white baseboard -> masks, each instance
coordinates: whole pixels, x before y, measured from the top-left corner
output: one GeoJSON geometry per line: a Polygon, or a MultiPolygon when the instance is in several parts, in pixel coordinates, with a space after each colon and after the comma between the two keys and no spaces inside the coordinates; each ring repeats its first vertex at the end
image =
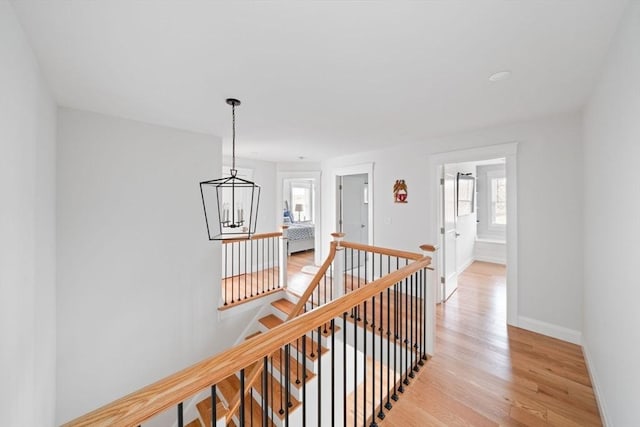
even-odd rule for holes
{"type": "Polygon", "coordinates": [[[461,274],[475,261],[474,257],[470,257],[467,261],[460,266],[458,266],[457,275],[461,274]]]}
{"type": "Polygon", "coordinates": [[[480,256],[476,255],[474,260],[478,261],[492,263],[504,265],[506,265],[506,260],[502,258],[497,257],[485,256],[480,256]]]}
{"type": "Polygon", "coordinates": [[[600,414],[601,420],[604,427],[607,427],[612,425],[608,418],[604,397],[599,386],[598,376],[591,358],[589,349],[585,341],[582,347],[587,369],[589,374],[592,386],[600,414]]]}
{"type": "Polygon", "coordinates": [[[518,327],[548,336],[579,345],[582,343],[582,333],[579,331],[556,325],[523,316],[518,316],[518,327]]]}

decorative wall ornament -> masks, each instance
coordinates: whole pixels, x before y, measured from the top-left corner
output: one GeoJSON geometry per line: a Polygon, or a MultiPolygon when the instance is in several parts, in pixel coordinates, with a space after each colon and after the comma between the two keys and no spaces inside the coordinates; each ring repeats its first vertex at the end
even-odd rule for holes
{"type": "Polygon", "coordinates": [[[400,179],[395,182],[393,189],[394,197],[394,203],[407,203],[407,197],[408,195],[407,190],[407,186],[404,179],[400,179]]]}

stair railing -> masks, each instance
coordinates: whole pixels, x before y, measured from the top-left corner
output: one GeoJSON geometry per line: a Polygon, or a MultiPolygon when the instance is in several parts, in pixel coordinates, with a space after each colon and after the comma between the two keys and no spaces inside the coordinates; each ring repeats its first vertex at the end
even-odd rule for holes
{"type": "MultiPolygon", "coordinates": [[[[222,241],[222,273],[221,292],[222,290],[220,309],[223,310],[285,288],[287,284],[287,240],[286,233],[280,232],[272,232],[252,235],[249,239],[228,239],[222,241]]],[[[283,226],[284,230],[288,226],[283,226]]]]}
{"type": "MultiPolygon", "coordinates": [[[[411,261],[394,269],[390,261],[384,258],[386,250],[376,249],[375,256],[382,255],[389,272],[379,277],[356,276],[357,266],[352,264],[348,270],[337,274],[355,283],[346,294],[292,318],[270,330],[70,422],[65,426],[136,426],[169,409],[176,407],[179,427],[183,426],[183,402],[203,390],[211,390],[212,403],[216,401],[216,385],[232,375],[240,375],[238,422],[240,426],[269,426],[270,395],[267,391],[275,379],[268,375],[269,357],[282,350],[286,361],[283,385],[285,389],[283,425],[299,425],[295,420],[290,423],[291,383],[289,362],[292,352],[301,352],[305,376],[308,362],[307,338],[311,332],[317,333],[311,345],[323,346],[321,329],[329,323],[329,335],[325,335],[324,344],[331,347],[331,360],[322,363],[319,353],[316,359],[316,401],[311,403],[306,398],[306,380],[302,382],[302,405],[296,416],[302,417],[304,425],[350,424],[355,421],[376,427],[376,418],[383,418],[427,358],[425,325],[430,306],[425,297],[428,293],[427,274],[431,261],[430,257],[411,254],[411,261]],[[258,385],[262,391],[260,398],[261,420],[254,420],[247,408],[254,405],[254,395],[247,403],[245,394],[247,374],[256,372],[257,365],[263,367],[258,385]],[[328,381],[322,374],[323,364],[332,371],[328,381]],[[364,386],[359,385],[358,378],[364,378],[364,386]],[[332,398],[321,399],[329,391],[332,398]]],[[[333,258],[344,257],[342,251],[348,248],[363,251],[364,247],[337,241],[332,243],[333,258]]],[[[212,404],[211,425],[216,425],[218,405],[212,404]]],[[[392,251],[385,255],[393,256],[398,254],[392,251]]],[[[381,262],[374,265],[380,270],[381,262]]]]}
{"type": "MultiPolygon", "coordinates": [[[[297,317],[306,310],[306,306],[313,296],[318,290],[320,285],[327,277],[327,273],[331,267],[335,257],[338,245],[344,236],[344,233],[333,233],[334,240],[330,244],[330,252],[322,265],[316,273],[304,292],[300,297],[298,302],[292,311],[287,317],[287,321],[291,320],[297,317]]],[[[245,383],[245,389],[244,394],[249,393],[259,379],[260,375],[263,371],[263,365],[257,364],[249,374],[245,383]]],[[[233,418],[240,407],[241,399],[239,394],[235,399],[230,402],[227,414],[227,422],[233,418]]]]}

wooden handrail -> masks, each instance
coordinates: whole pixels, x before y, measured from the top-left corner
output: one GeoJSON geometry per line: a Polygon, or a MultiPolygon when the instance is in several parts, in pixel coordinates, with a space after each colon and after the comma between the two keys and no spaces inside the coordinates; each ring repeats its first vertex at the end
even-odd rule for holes
{"type": "Polygon", "coordinates": [[[369,252],[385,255],[412,260],[416,261],[421,259],[424,256],[418,253],[417,253],[392,249],[352,242],[343,241],[341,244],[342,247],[369,252]]]}
{"type": "Polygon", "coordinates": [[[330,249],[329,254],[323,264],[318,271],[303,294],[299,299],[296,305],[286,320],[290,320],[301,314],[306,304],[320,282],[323,276],[324,276],[334,260],[337,247],[337,242],[333,240],[330,244],[330,249]]]}
{"type": "MultiPolygon", "coordinates": [[[[337,242],[333,240],[330,245],[330,252],[323,264],[313,278],[305,291],[298,301],[294,308],[288,316],[287,321],[294,319],[302,312],[307,302],[326,273],[335,258],[337,242]]],[[[245,388],[244,393],[249,392],[259,378],[263,368],[263,364],[257,364],[245,379],[245,388]]],[[[240,395],[236,395],[229,404],[227,415],[227,421],[231,420],[233,416],[240,406],[240,395]]]]}
{"type": "Polygon", "coordinates": [[[275,237],[279,237],[283,235],[283,233],[281,232],[271,232],[267,233],[255,234],[248,238],[244,238],[230,239],[221,240],[222,244],[227,244],[246,241],[249,240],[257,240],[270,238],[275,237]]]}
{"type": "Polygon", "coordinates": [[[65,424],[66,427],[95,426],[109,426],[126,427],[138,425],[152,417],[188,399],[202,390],[221,381],[280,349],[281,347],[294,341],[314,329],[330,321],[416,272],[429,266],[431,257],[424,257],[408,265],[311,311],[303,314],[268,331],[214,356],[206,359],[164,379],[152,384],[65,424]]]}

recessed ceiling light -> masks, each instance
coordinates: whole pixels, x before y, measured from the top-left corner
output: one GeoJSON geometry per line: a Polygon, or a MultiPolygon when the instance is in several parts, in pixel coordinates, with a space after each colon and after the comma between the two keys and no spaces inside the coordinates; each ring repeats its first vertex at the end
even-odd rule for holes
{"type": "Polygon", "coordinates": [[[298,158],[299,160],[303,160],[306,158],[303,156],[299,156],[298,158]]]}
{"type": "Polygon", "coordinates": [[[507,70],[503,70],[505,71],[500,71],[495,73],[488,77],[491,82],[495,82],[502,81],[508,79],[511,75],[511,71],[507,70]]]}

